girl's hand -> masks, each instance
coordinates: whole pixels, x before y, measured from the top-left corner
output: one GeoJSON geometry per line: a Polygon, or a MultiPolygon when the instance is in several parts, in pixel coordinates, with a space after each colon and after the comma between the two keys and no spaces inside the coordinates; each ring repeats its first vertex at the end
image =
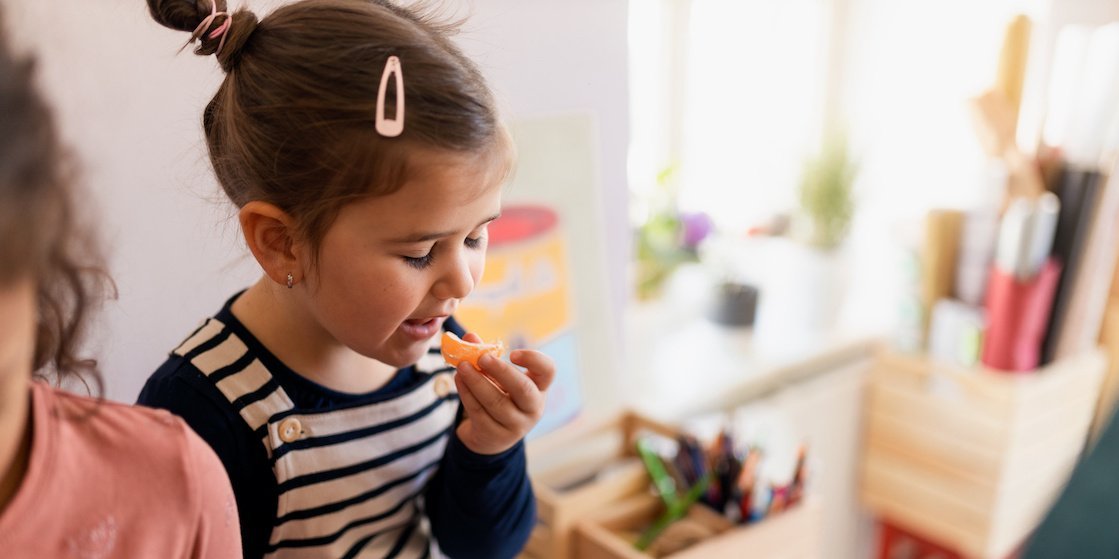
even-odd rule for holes
{"type": "MultiPolygon", "coordinates": [[[[538,351],[521,349],[510,352],[511,364],[486,353],[478,360],[482,371],[478,371],[468,362],[464,361],[458,365],[455,381],[465,413],[465,418],[456,430],[460,440],[473,452],[484,455],[498,454],[512,447],[534,427],[544,413],[545,393],[553,379],[555,370],[553,359],[538,351]],[[528,369],[523,372],[512,364],[528,369]]],[[[479,337],[468,333],[463,339],[472,342],[481,342],[479,337]]]]}

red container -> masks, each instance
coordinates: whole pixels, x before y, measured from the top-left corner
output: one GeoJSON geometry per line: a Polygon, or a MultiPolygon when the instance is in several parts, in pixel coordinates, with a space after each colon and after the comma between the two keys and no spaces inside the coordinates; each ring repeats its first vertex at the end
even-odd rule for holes
{"type": "Polygon", "coordinates": [[[1020,281],[1010,274],[996,268],[992,269],[989,279],[986,301],[988,327],[985,334],[981,362],[992,369],[1014,372],[1034,371],[1040,364],[1041,347],[1050,317],[1053,299],[1061,271],[1060,265],[1050,258],[1035,277],[1026,281],[1020,281]]]}
{"type": "Polygon", "coordinates": [[[914,535],[899,527],[881,520],[878,528],[879,544],[876,558],[882,559],[963,559],[961,555],[944,547],[914,535]]]}
{"type": "MultiPolygon", "coordinates": [[[[965,559],[964,556],[946,547],[915,535],[904,529],[887,521],[882,520],[878,521],[878,547],[876,555],[876,559],[965,559]]],[[[1008,555],[1006,559],[1016,559],[1022,554],[1020,549],[1008,555]]]]}

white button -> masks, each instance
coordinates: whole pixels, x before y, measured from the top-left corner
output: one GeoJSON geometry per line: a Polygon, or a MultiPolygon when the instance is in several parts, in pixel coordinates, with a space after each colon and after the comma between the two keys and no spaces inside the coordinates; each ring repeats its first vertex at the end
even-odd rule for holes
{"type": "Polygon", "coordinates": [[[298,418],[290,417],[283,420],[280,424],[278,429],[280,439],[287,443],[290,443],[300,439],[303,435],[303,431],[301,423],[298,418]]]}
{"type": "Polygon", "coordinates": [[[440,398],[444,398],[453,392],[455,392],[455,387],[454,382],[450,374],[443,373],[438,375],[433,382],[433,386],[436,393],[440,398]]]}

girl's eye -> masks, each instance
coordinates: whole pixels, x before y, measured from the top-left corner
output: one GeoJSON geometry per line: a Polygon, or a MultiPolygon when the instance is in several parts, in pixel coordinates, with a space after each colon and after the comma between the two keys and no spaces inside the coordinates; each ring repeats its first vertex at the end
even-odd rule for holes
{"type": "MultiPolygon", "coordinates": [[[[420,257],[402,256],[405,263],[414,268],[422,270],[426,268],[432,264],[434,257],[434,252],[437,246],[432,246],[428,253],[420,257]]],[[[484,246],[486,239],[484,235],[476,237],[468,237],[464,239],[464,245],[470,249],[478,249],[484,246]]]]}
{"type": "Polygon", "coordinates": [[[433,251],[429,251],[426,255],[419,257],[415,257],[403,256],[405,263],[414,268],[419,269],[424,269],[431,265],[433,258],[433,251]]]}

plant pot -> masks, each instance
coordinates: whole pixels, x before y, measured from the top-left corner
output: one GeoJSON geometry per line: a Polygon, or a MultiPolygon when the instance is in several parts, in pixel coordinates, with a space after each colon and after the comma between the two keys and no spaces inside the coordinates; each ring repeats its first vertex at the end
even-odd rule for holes
{"type": "Polygon", "coordinates": [[[824,332],[834,328],[846,288],[845,267],[841,253],[836,250],[822,250],[784,239],[766,261],[766,281],[760,286],[764,295],[759,302],[757,322],[757,335],[765,341],[785,345],[789,338],[804,338],[805,334],[824,332]]]}
{"type": "Polygon", "coordinates": [[[735,282],[726,282],[717,286],[715,296],[709,310],[709,316],[714,322],[731,327],[748,327],[754,324],[759,295],[759,290],[751,285],[735,282]]]}

